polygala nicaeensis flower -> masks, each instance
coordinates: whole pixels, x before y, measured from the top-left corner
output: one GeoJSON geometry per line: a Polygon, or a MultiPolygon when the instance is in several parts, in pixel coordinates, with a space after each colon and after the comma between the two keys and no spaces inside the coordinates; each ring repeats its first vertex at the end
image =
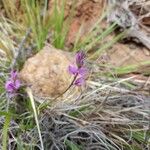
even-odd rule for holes
{"type": "Polygon", "coordinates": [[[21,83],[18,77],[18,72],[13,70],[12,72],[11,70],[10,76],[6,82],[5,84],[5,88],[8,93],[11,97],[15,95],[18,89],[20,88],[21,84],[21,83]]]}
{"type": "Polygon", "coordinates": [[[88,70],[85,66],[85,58],[86,56],[84,52],[82,51],[81,51],[77,53],[75,57],[76,59],[76,64],[74,65],[69,65],[68,69],[70,74],[74,75],[74,80],[73,84],[77,86],[81,86],[85,84],[85,80],[88,70]]]}

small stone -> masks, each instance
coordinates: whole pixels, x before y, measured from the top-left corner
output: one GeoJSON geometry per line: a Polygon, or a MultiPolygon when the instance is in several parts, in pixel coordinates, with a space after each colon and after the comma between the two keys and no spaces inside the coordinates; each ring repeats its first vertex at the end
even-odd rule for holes
{"type": "Polygon", "coordinates": [[[69,52],[65,52],[61,50],[53,48],[52,46],[48,45],[41,50],[41,51],[31,58],[28,59],[25,63],[22,70],[21,69],[20,76],[21,80],[28,86],[30,86],[33,91],[34,95],[45,97],[56,97],[64,92],[70,84],[72,79],[69,73],[68,72],[68,67],[71,62],[73,59],[70,54],[69,52]]]}

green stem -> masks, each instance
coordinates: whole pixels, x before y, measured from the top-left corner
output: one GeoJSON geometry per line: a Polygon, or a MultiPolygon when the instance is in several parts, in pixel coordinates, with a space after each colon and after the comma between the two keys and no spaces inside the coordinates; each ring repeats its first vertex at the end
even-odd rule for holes
{"type": "Polygon", "coordinates": [[[59,95],[53,100],[55,100],[60,97],[68,91],[71,87],[76,79],[78,75],[77,73],[74,77],[74,78],[71,83],[65,91],[59,95]]]}

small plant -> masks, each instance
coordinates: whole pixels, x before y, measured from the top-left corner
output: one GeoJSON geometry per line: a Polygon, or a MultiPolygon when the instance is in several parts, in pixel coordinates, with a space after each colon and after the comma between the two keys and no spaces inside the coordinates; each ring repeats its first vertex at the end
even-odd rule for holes
{"type": "MultiPolygon", "coordinates": [[[[19,149],[61,149],[80,150],[93,149],[118,150],[122,149],[127,150],[140,149],[138,150],[149,148],[149,139],[150,135],[149,128],[149,108],[147,104],[149,104],[149,81],[134,77],[124,78],[126,77],[119,78],[120,76],[137,71],[139,67],[149,65],[150,61],[141,62],[137,65],[133,65],[114,68],[108,64],[102,64],[95,61],[102,53],[123,37],[125,32],[120,33],[109,40],[108,36],[118,28],[115,22],[104,29],[100,27],[100,22],[105,18],[107,14],[102,15],[85,35],[81,36],[82,24],[79,33],[75,34],[76,38],[72,48],[66,48],[74,52],[81,48],[86,51],[80,51],[76,53],[73,64],[68,65],[66,69],[72,77],[72,80],[68,87],[57,97],[53,99],[55,100],[60,96],[60,100],[53,104],[50,98],[44,98],[47,102],[35,101],[44,99],[40,97],[35,97],[30,87],[24,89],[18,76],[19,73],[12,68],[21,69],[22,60],[18,52],[24,54],[30,45],[29,51],[29,55],[32,55],[32,47],[38,51],[42,49],[45,43],[49,42],[57,48],[64,49],[67,35],[69,30],[70,22],[74,14],[69,13],[69,17],[65,15],[65,9],[67,0],[54,0],[54,4],[49,12],[49,0],[13,0],[2,0],[0,4],[5,11],[0,19],[0,108],[0,130],[1,140],[0,149],[4,150],[8,149],[12,150],[19,149]],[[87,89],[83,92],[81,96],[77,97],[72,96],[72,90],[65,98],[61,96],[71,88],[79,90],[86,85],[87,89]],[[31,29],[31,33],[23,44],[19,44],[26,29],[31,29]],[[86,59],[90,59],[89,64],[93,72],[89,82],[87,79],[89,72],[85,64],[86,59]],[[13,69],[8,76],[8,67],[13,69]],[[50,32],[50,40],[47,39],[50,32]],[[18,65],[10,65],[10,60],[12,64],[18,65]],[[17,1],[19,5],[15,5],[17,1]],[[89,57],[86,56],[87,51],[89,57]],[[104,68],[111,68],[108,70],[104,68]]],[[[72,10],[77,6],[74,1],[72,10]]],[[[147,77],[150,74],[147,68],[146,73],[147,77]]]]}
{"type": "MultiPolygon", "coordinates": [[[[46,17],[44,12],[44,15],[43,12],[40,10],[42,10],[39,4],[40,3],[34,0],[24,0],[22,4],[22,8],[23,7],[26,18],[25,17],[26,21],[28,27],[31,27],[33,34],[33,38],[36,42],[36,44],[39,51],[42,47],[43,47],[49,31],[50,26],[50,22],[51,20],[49,16],[46,17]]],[[[45,5],[47,4],[45,1],[45,5]]]]}
{"type": "Polygon", "coordinates": [[[58,4],[58,2],[59,1],[55,0],[54,8],[52,16],[53,18],[54,30],[53,43],[56,48],[64,48],[66,33],[67,35],[67,30],[65,30],[64,25],[64,16],[65,4],[65,0],[62,0],[62,5],[59,9],[57,8],[58,4]]]}
{"type": "Polygon", "coordinates": [[[15,96],[18,89],[20,88],[21,84],[20,80],[18,78],[18,72],[13,70],[12,70],[10,74],[10,76],[8,80],[7,80],[5,84],[5,88],[9,95],[11,97],[15,96]]]}
{"type": "Polygon", "coordinates": [[[87,76],[88,70],[85,66],[85,60],[86,56],[84,52],[82,51],[80,51],[76,53],[75,59],[75,61],[76,59],[75,64],[71,65],[68,66],[68,71],[72,76],[73,74],[73,79],[71,83],[65,91],[59,95],[53,100],[55,100],[60,97],[68,91],[71,87],[75,85],[76,86],[81,86],[85,85],[86,78],[87,76]]]}
{"type": "Polygon", "coordinates": [[[86,64],[84,64],[85,58],[86,57],[84,52],[82,51],[81,51],[77,53],[76,56],[76,64],[74,65],[69,65],[68,69],[70,74],[74,75],[74,79],[72,84],[77,85],[75,86],[80,86],[85,84],[85,80],[87,73],[87,69],[84,65],[86,64]]]}

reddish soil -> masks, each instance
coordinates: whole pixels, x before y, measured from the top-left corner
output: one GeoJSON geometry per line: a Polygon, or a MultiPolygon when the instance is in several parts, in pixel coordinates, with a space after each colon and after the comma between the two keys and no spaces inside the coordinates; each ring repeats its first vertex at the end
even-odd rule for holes
{"type": "MultiPolygon", "coordinates": [[[[80,32],[81,35],[84,35],[101,15],[102,15],[102,13],[105,8],[106,2],[105,4],[103,0],[82,0],[82,3],[81,0],[76,9],[76,11],[75,16],[72,21],[68,36],[67,43],[68,46],[73,43],[74,43],[75,38],[81,27],[82,27],[82,30],[80,32]]],[[[140,65],[141,62],[150,60],[150,51],[141,44],[137,44],[133,42],[127,43],[126,44],[120,43],[119,42],[115,44],[109,49],[107,51],[104,55],[107,55],[108,61],[108,63],[112,65],[113,66],[117,66],[136,65],[140,65]]],[[[150,25],[150,21],[148,17],[145,17],[143,20],[142,18],[143,24],[150,25]]],[[[137,9],[134,8],[133,11],[136,15],[139,15],[137,11],[135,11],[140,9],[139,6],[136,6],[137,9]]],[[[107,22],[102,22],[102,24],[99,24],[103,27],[106,28],[108,24],[105,23],[107,22]]],[[[106,42],[107,42],[111,41],[113,37],[111,36],[110,36],[106,38],[106,42]]],[[[148,70],[145,68],[146,69],[145,71],[142,69],[144,72],[148,70]]],[[[146,11],[143,12],[143,13],[144,14],[146,11]]]]}

